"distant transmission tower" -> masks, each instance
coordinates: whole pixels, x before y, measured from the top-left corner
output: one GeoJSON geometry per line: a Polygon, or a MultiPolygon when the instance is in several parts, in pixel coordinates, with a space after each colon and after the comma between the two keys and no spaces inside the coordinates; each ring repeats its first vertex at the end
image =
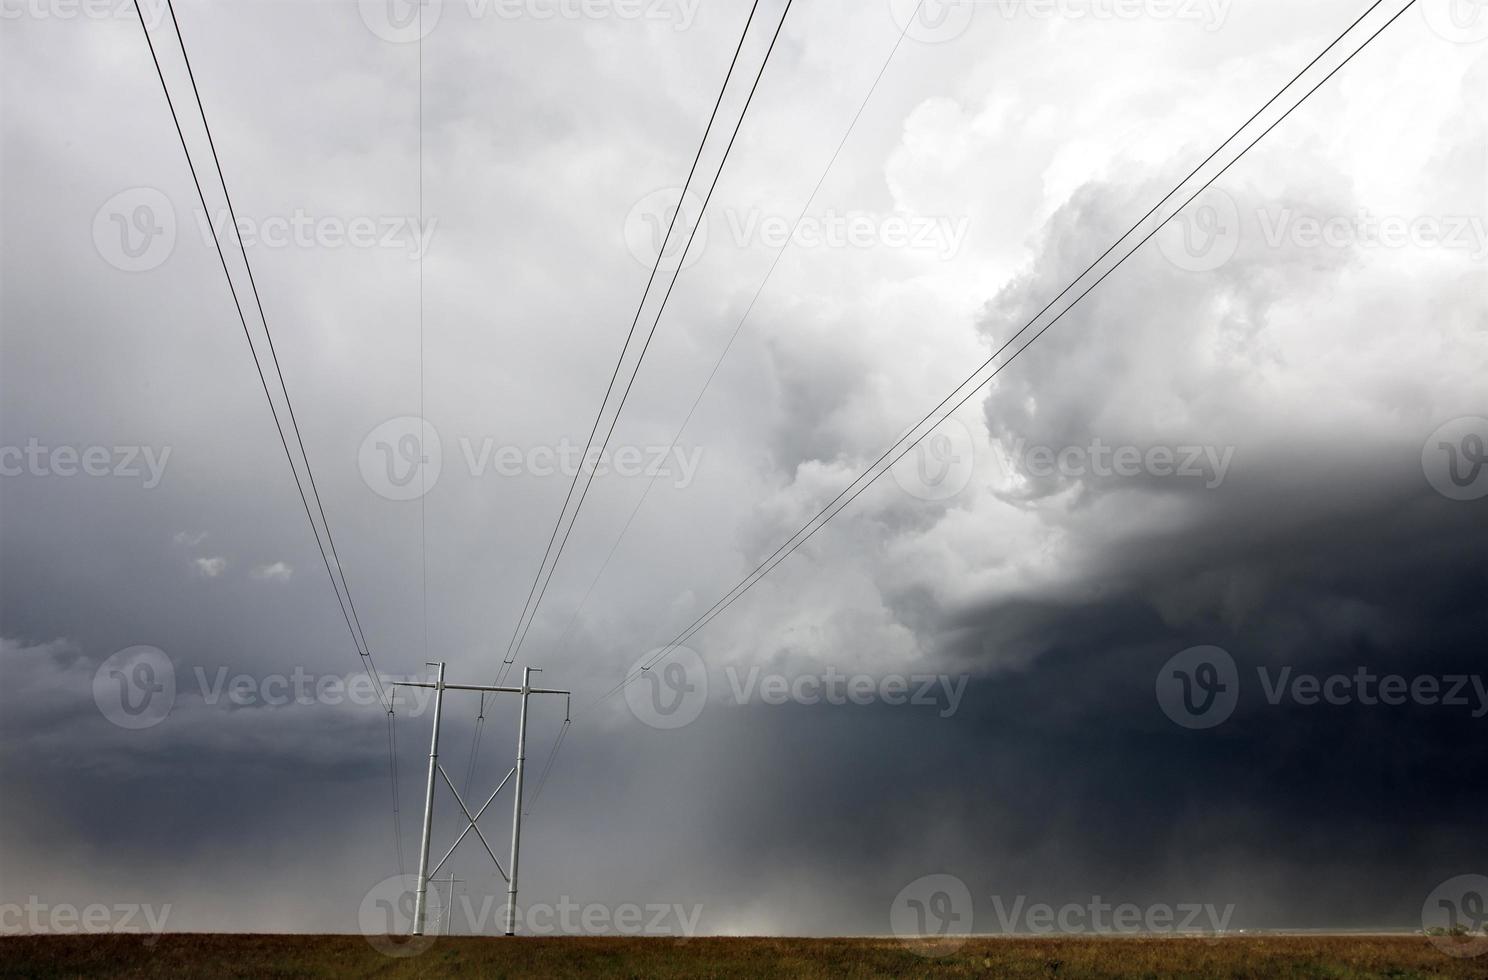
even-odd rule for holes
{"type": "MultiPolygon", "coordinates": [[[[457,884],[464,884],[464,880],[455,877],[452,870],[447,877],[441,881],[447,886],[447,898],[441,909],[442,915],[437,915],[432,930],[437,934],[449,935],[453,919],[454,898],[457,884]]],[[[435,879],[430,882],[435,887],[436,893],[441,880],[435,879]]]]}
{"type": "Polygon", "coordinates": [[[506,687],[445,684],[445,663],[432,662],[427,665],[437,668],[435,682],[397,682],[394,686],[429,688],[435,690],[431,743],[428,767],[415,910],[412,935],[424,935],[427,909],[427,893],[431,877],[439,872],[469,832],[473,830],[508,886],[505,925],[505,935],[514,936],[515,923],[528,709],[528,697],[533,694],[564,695],[571,707],[571,691],[532,688],[531,673],[540,672],[540,668],[524,667],[522,686],[518,688],[506,687]],[[438,761],[438,754],[443,695],[446,690],[496,694],[511,693],[521,695],[516,764],[473,816],[450,778],[438,761]],[[443,857],[431,870],[429,864],[436,777],[442,777],[467,821],[467,825],[443,857]],[[505,785],[515,775],[515,781],[509,875],[502,866],[478,825],[478,821],[505,785]]]}

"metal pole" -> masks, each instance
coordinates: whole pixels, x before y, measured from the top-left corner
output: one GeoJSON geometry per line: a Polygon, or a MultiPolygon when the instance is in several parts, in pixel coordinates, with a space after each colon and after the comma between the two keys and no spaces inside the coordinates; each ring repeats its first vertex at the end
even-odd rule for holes
{"type": "Polygon", "coordinates": [[[435,688],[432,731],[427,780],[415,908],[412,935],[419,936],[424,935],[428,883],[428,865],[432,830],[433,800],[436,778],[440,723],[444,685],[445,663],[430,664],[437,668],[435,688]]]}
{"type": "Polygon", "coordinates": [[[521,816],[522,810],[528,699],[531,690],[530,675],[536,668],[526,667],[523,672],[516,767],[510,865],[505,935],[514,936],[515,925],[521,816]]]}

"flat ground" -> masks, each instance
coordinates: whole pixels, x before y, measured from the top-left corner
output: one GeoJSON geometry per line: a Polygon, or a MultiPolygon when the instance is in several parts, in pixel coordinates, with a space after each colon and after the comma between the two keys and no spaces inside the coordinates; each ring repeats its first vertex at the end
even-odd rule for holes
{"type": "Polygon", "coordinates": [[[928,959],[894,939],[813,939],[441,938],[415,957],[393,958],[375,951],[362,936],[312,936],[173,934],[156,937],[129,935],[12,936],[0,938],[0,977],[93,977],[160,978],[215,977],[412,977],[693,978],[837,977],[1202,978],[1488,978],[1488,956],[1454,960],[1420,936],[1242,936],[1219,938],[1003,938],[971,940],[950,955],[928,959]]]}

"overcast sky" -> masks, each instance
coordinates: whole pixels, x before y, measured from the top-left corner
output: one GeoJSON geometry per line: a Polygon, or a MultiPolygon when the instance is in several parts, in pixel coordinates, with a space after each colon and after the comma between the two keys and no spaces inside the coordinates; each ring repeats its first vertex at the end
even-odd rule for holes
{"type": "MultiPolygon", "coordinates": [[[[699,907],[698,932],[882,933],[922,875],[951,875],[968,889],[978,931],[1000,931],[999,902],[1213,903],[1238,927],[1417,927],[1427,895],[1454,876],[1486,873],[1483,642],[1488,633],[1488,387],[1488,9],[1421,0],[811,542],[623,695],[597,700],[759,563],[1070,283],[1369,5],[1363,0],[934,4],[800,0],[793,5],[611,442],[611,471],[597,478],[517,662],[574,694],[573,725],[524,830],[522,900],[699,907]],[[1295,678],[1347,676],[1315,705],[1295,678]],[[675,450],[667,446],[748,311],[675,450]],[[1389,674],[1409,687],[1401,705],[1371,697],[1389,674]],[[780,250],[825,170],[800,232],[780,250]]],[[[211,239],[220,230],[240,293],[247,286],[168,17],[144,5],[208,198],[203,214],[137,19],[125,5],[2,0],[0,448],[0,902],[170,904],[169,928],[354,931],[368,889],[415,866],[430,713],[401,693],[397,725],[403,860],[394,841],[385,713],[323,685],[362,670],[298,496],[211,239]],[[175,696],[132,715],[128,684],[170,677],[175,696]],[[313,679],[304,704],[275,702],[298,675],[313,679]],[[246,674],[236,705],[220,684],[246,674]]],[[[432,4],[422,42],[398,1],[178,0],[177,12],[323,504],[379,671],[406,677],[441,659],[453,683],[493,683],[570,480],[555,460],[584,443],[750,6],[742,0],[432,4]],[[411,484],[404,450],[421,431],[430,461],[411,484]]],[[[695,185],[704,194],[784,4],[763,0],[695,185]]],[[[515,759],[515,699],[490,706],[471,795],[482,801],[515,759]]],[[[441,758],[462,789],[477,707],[469,693],[447,696],[441,758]]],[[[532,702],[528,799],[564,716],[562,697],[532,702]]],[[[1389,0],[1280,105],[1288,107],[1404,4],[1389,0]]],[[[472,836],[454,863],[476,900],[502,885],[472,836]]],[[[463,825],[447,793],[436,798],[435,858],[463,825]]],[[[509,787],[481,824],[505,861],[509,787]]]]}

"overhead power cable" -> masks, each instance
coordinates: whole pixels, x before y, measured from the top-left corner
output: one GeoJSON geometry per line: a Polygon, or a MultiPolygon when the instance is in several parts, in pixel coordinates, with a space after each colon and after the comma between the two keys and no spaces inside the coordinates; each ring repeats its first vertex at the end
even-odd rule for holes
{"type": "MultiPolygon", "coordinates": [[[[592,457],[596,462],[605,452],[687,258],[777,43],[794,1],[787,0],[707,192],[702,201],[698,216],[684,246],[669,282],[598,450],[592,457]]],[[[529,605],[519,620],[503,664],[501,676],[511,667],[534,620],[593,481],[593,468],[582,464],[576,472],[549,546],[551,564],[546,553],[529,594],[529,605]],[[555,551],[552,544],[564,522],[568,502],[582,478],[584,484],[555,551]]],[[[673,215],[636,314],[586,446],[585,463],[591,458],[595,434],[605,414],[605,409],[639,321],[677,219],[682,213],[686,195],[736,64],[750,26],[747,22],[723,86],[683,190],[683,198],[673,215]]],[[[757,3],[750,13],[751,24],[757,3]]]]}
{"type": "Polygon", "coordinates": [[[396,717],[391,704],[386,714],[388,729],[388,746],[395,846],[399,875],[405,874],[405,863],[402,843],[400,793],[397,763],[396,717]]]}
{"type": "MultiPolygon", "coordinates": [[[[759,7],[760,0],[754,0],[747,17],[683,184],[680,199],[670,218],[651,270],[589,433],[583,460],[587,460],[615,387],[677,223],[683,213],[688,191],[696,174],[759,7]]],[[[582,464],[574,474],[513,631],[495,682],[498,686],[503,683],[516,658],[530,622],[546,590],[546,580],[551,578],[550,557],[556,570],[555,544],[560,552],[567,539],[566,532],[560,545],[558,540],[584,468],[582,464]]],[[[465,783],[467,792],[476,771],[485,724],[486,695],[481,694],[467,762],[465,783]]]]}
{"type": "MultiPolygon", "coordinates": [[[[167,0],[167,7],[211,153],[251,287],[253,298],[264,328],[274,370],[309,485],[308,494],[277,407],[235,283],[228,266],[221,240],[213,226],[213,242],[236,310],[297,489],[349,632],[375,689],[385,708],[389,705],[347,583],[290,398],[250,262],[241,237],[235,211],[173,4],[167,0]],[[321,524],[316,524],[315,513],[320,515],[321,524]],[[321,525],[325,532],[325,541],[321,540],[321,525]]],[[[135,0],[136,12],[204,213],[209,211],[201,181],[145,17],[135,0]]]]}
{"type": "MultiPolygon", "coordinates": [[[[668,457],[673,452],[743,329],[764,290],[776,271],[784,254],[795,243],[796,234],[860,119],[868,103],[874,95],[919,13],[918,6],[913,15],[908,19],[862,100],[797,217],[785,244],[776,252],[774,258],[681,422],[667,450],[668,457]]],[[[644,489],[576,607],[558,641],[561,646],[577,624],[581,613],[660,476],[659,471],[652,474],[644,489]]],[[[926,0],[920,0],[921,8],[926,0]]]]}
{"type": "Polygon", "coordinates": [[[527,804],[524,814],[530,815],[547,782],[558,754],[571,725],[571,717],[565,717],[549,753],[534,791],[527,804]]]}
{"type": "MultiPolygon", "coordinates": [[[[1055,325],[1160,230],[1171,218],[1159,222],[1099,277],[984,379],[982,373],[1116,250],[1138,231],[1229,145],[1378,8],[1384,0],[1376,0],[1369,8],[1173,189],[970,375],[809,521],[706,611],[650,658],[624,678],[597,701],[613,696],[647,671],[728,608],[811,537],[986,384],[1055,325]],[[937,419],[937,413],[970,385],[969,389],[937,419]],[[920,432],[925,423],[934,419],[934,424],[920,432]]],[[[1407,11],[1417,0],[1410,0],[1339,63],[1173,211],[1179,213],[1203,193],[1407,11]]]]}

